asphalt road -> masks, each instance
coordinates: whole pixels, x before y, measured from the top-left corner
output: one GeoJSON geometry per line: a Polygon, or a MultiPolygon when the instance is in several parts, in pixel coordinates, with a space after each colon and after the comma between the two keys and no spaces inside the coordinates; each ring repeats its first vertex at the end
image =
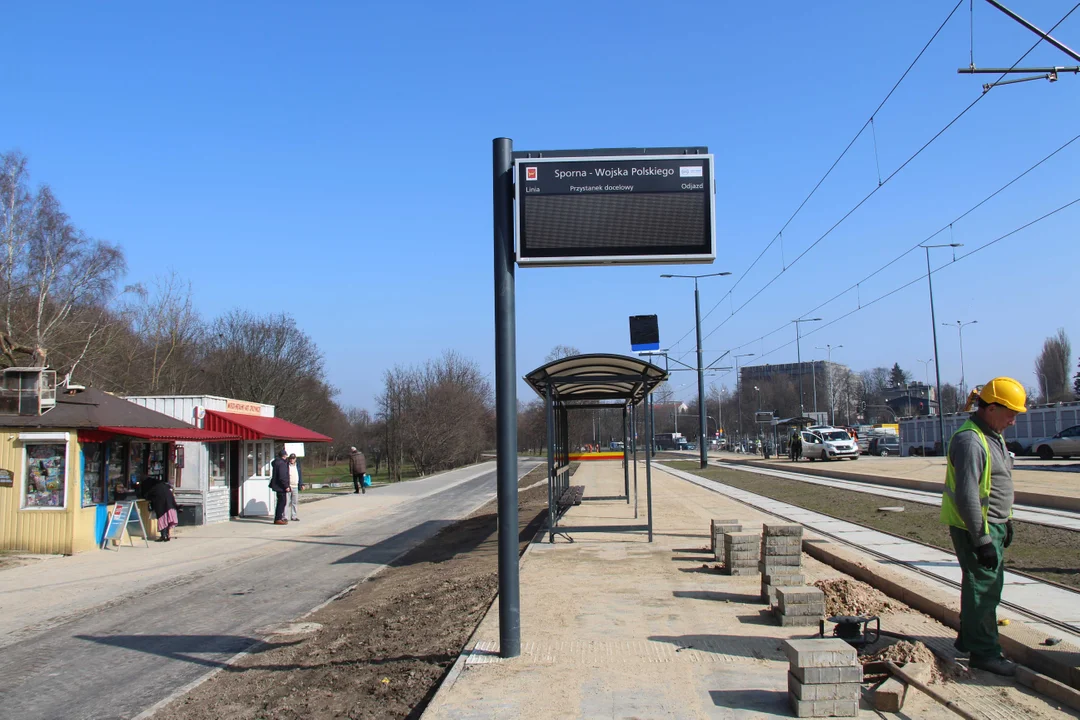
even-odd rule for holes
{"type": "MultiPolygon", "coordinates": [[[[171,586],[168,590],[120,603],[4,648],[0,656],[0,718],[92,720],[132,718],[178,689],[215,669],[260,639],[259,629],[291,621],[385,565],[450,522],[464,516],[495,495],[495,471],[411,502],[401,502],[381,517],[325,535],[302,537],[288,550],[234,564],[171,586]]],[[[439,487],[440,476],[380,488],[377,492],[421,496],[439,487]]],[[[538,463],[530,460],[518,463],[521,476],[538,463]]]]}

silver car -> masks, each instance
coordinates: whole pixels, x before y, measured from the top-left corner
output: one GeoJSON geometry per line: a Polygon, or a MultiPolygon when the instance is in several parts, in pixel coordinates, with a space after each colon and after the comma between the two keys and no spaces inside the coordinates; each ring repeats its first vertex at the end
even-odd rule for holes
{"type": "Polygon", "coordinates": [[[1037,440],[1031,444],[1031,451],[1044,460],[1049,460],[1056,456],[1067,459],[1073,456],[1080,456],[1080,424],[1065,429],[1053,436],[1037,440]]]}
{"type": "Polygon", "coordinates": [[[856,461],[859,457],[859,450],[856,443],[845,430],[837,428],[819,427],[803,432],[802,455],[812,461],[819,459],[826,461],[835,459],[848,458],[856,461]]]}

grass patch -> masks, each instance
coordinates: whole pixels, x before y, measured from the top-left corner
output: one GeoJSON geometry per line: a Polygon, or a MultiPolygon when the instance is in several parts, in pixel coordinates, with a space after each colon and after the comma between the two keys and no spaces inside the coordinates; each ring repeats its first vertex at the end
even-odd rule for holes
{"type": "MultiPolygon", "coordinates": [[[[305,484],[323,484],[331,482],[352,483],[352,478],[347,460],[326,465],[319,463],[303,469],[303,477],[305,484]]],[[[396,482],[389,476],[386,464],[381,464],[378,472],[374,472],[374,464],[369,461],[368,473],[372,478],[372,482],[396,482]]],[[[403,469],[402,476],[403,481],[419,477],[419,473],[410,465],[406,465],[403,469]]]]}
{"type": "MultiPolygon", "coordinates": [[[[902,501],[894,498],[733,470],[716,468],[701,469],[694,462],[669,462],[671,467],[767,497],[906,538],[951,552],[952,546],[948,528],[939,521],[939,507],[902,501]],[[899,505],[906,507],[903,513],[879,512],[878,507],[899,505]]],[[[1014,520],[1015,539],[1005,553],[1006,568],[1021,571],[1072,587],[1080,589],[1080,532],[1023,522],[1014,520]]]]}

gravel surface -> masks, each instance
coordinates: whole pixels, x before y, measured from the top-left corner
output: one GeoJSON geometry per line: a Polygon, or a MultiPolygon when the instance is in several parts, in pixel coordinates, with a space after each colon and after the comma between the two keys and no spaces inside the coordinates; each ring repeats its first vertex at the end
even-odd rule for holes
{"type": "Polygon", "coordinates": [[[821,589],[825,596],[826,614],[830,616],[843,615],[880,615],[888,610],[908,610],[905,605],[888,597],[878,590],[863,582],[848,577],[815,581],[813,585],[821,589]]]}

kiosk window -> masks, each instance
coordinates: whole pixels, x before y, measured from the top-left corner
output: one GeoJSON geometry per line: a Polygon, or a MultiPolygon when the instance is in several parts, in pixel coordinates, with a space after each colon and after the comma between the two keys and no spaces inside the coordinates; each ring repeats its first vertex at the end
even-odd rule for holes
{"type": "Polygon", "coordinates": [[[104,447],[103,443],[82,443],[83,464],[82,483],[82,506],[86,507],[104,503],[105,497],[104,447]]]}
{"type": "Polygon", "coordinates": [[[43,443],[41,444],[26,444],[25,449],[26,455],[24,508],[65,508],[66,458],[66,444],[58,443],[43,443]]]}
{"type": "Polygon", "coordinates": [[[211,487],[218,486],[223,486],[228,484],[228,443],[224,442],[208,443],[207,445],[209,460],[209,481],[211,487]]]}

